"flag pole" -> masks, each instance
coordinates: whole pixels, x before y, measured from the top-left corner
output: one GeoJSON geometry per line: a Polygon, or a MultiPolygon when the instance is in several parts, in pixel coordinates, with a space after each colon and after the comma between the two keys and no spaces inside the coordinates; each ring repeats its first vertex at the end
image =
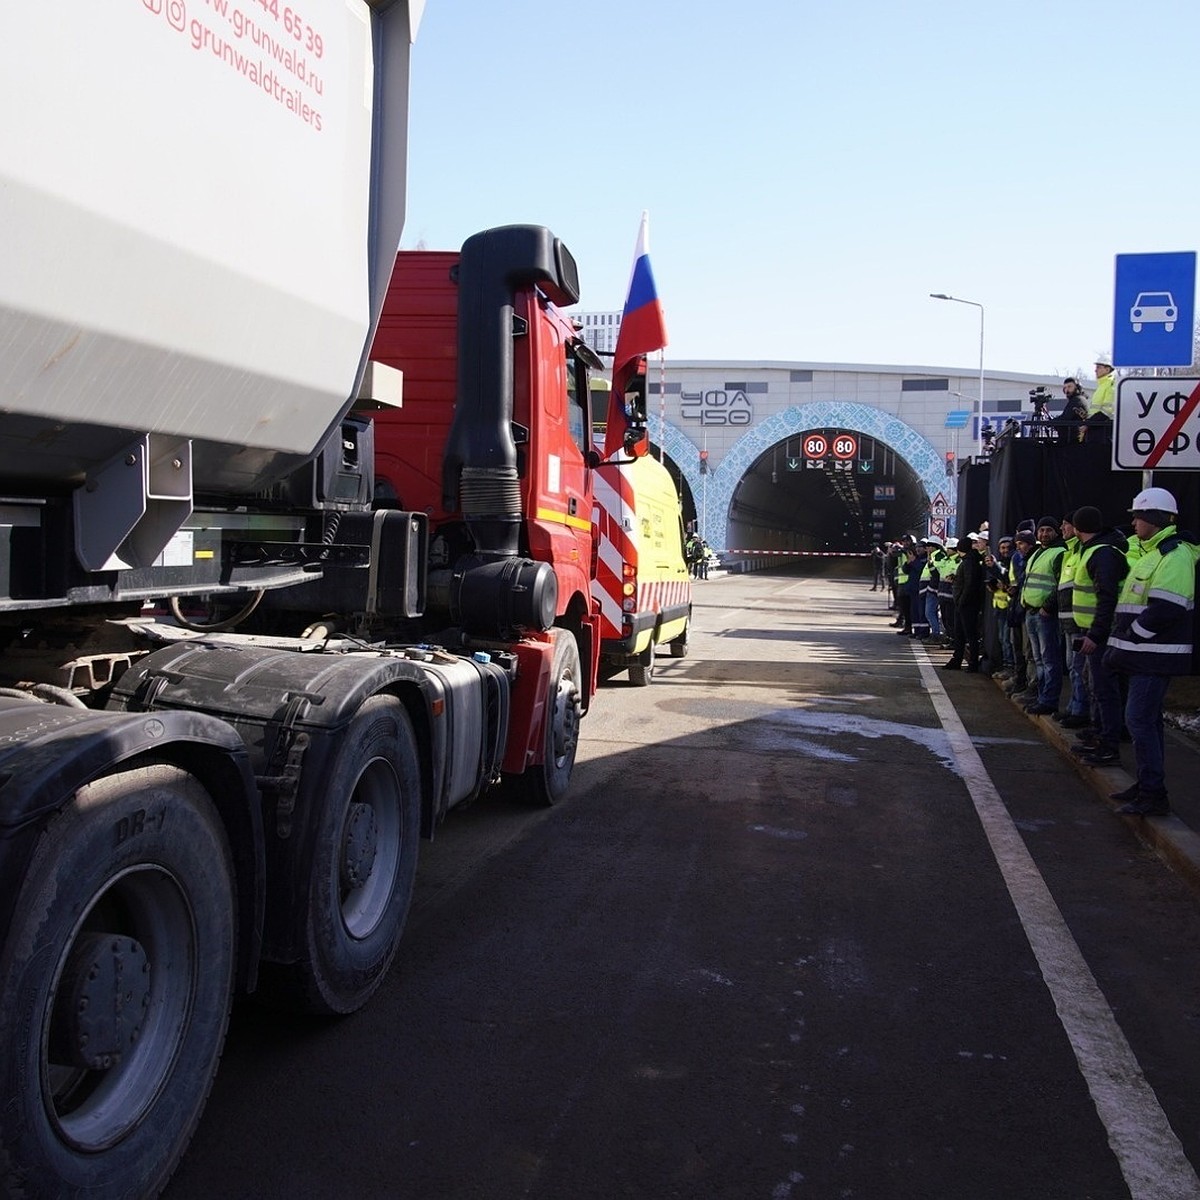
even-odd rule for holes
{"type": "Polygon", "coordinates": [[[660,463],[665,463],[665,357],[664,350],[659,349],[660,369],[660,429],[659,433],[660,449],[660,463]]]}

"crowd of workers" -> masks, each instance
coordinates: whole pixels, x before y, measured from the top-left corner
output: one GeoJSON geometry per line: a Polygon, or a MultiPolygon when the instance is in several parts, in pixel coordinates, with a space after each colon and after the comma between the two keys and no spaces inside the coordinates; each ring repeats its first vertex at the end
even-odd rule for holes
{"type": "Polygon", "coordinates": [[[1014,532],[993,538],[986,525],[962,538],[913,537],[877,549],[875,588],[887,588],[896,633],[951,651],[943,670],[990,674],[1004,681],[1005,691],[1030,714],[1049,717],[1076,733],[1072,752],[1094,766],[1119,764],[1122,741],[1131,742],[1137,783],[1113,796],[1123,813],[1164,816],[1169,810],[1164,767],[1164,701],[1171,677],[1193,673],[1195,583],[1200,544],[1177,527],[1178,504],[1169,490],[1151,486],[1133,499],[1129,533],[1105,525],[1099,507],[1082,506],[1063,518],[1048,516],[1020,523],[1014,532]],[[985,609],[994,621],[991,656],[982,650],[985,609]]]}

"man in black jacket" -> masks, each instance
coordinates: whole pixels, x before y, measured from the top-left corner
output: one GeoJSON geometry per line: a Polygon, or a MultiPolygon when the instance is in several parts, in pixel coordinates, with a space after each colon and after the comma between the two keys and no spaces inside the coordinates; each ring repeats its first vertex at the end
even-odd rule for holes
{"type": "Polygon", "coordinates": [[[1073,608],[1075,624],[1082,630],[1077,652],[1084,656],[1091,714],[1091,734],[1082,738],[1078,753],[1083,760],[1096,765],[1118,762],[1122,717],[1122,704],[1119,675],[1104,665],[1104,650],[1112,629],[1121,584],[1130,567],[1126,557],[1127,539],[1117,531],[1105,528],[1099,508],[1088,506],[1076,510],[1073,521],[1081,549],[1075,572],[1073,608]]]}
{"type": "Polygon", "coordinates": [[[960,558],[954,577],[955,628],[952,655],[949,661],[943,665],[943,670],[960,670],[966,658],[966,671],[979,672],[981,610],[985,590],[982,552],[987,550],[987,538],[977,532],[971,532],[965,540],[960,540],[958,551],[960,558]]]}

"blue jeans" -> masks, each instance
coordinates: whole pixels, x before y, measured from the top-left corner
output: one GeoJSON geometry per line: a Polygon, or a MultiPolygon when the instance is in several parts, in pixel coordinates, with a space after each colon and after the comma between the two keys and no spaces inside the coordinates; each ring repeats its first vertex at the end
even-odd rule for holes
{"type": "Polygon", "coordinates": [[[1059,619],[1055,616],[1045,616],[1039,611],[1027,613],[1026,626],[1032,653],[1037,666],[1038,686],[1038,704],[1057,709],[1063,678],[1062,638],[1059,619]]]}
{"type": "Polygon", "coordinates": [[[936,592],[931,591],[926,594],[925,601],[925,609],[926,619],[930,627],[931,636],[940,637],[942,633],[939,610],[939,598],[936,592]]]}
{"type": "Polygon", "coordinates": [[[1036,611],[1026,611],[1024,620],[1027,650],[1027,675],[1030,687],[1037,690],[1040,703],[1041,690],[1044,670],[1042,659],[1042,645],[1040,633],[1041,625],[1040,614],[1036,611]]]}
{"type": "Polygon", "coordinates": [[[1003,667],[1007,669],[1015,669],[1016,663],[1013,645],[1013,630],[1007,620],[1007,610],[997,609],[997,630],[1003,667]]]}
{"type": "Polygon", "coordinates": [[[1085,656],[1072,650],[1072,639],[1080,634],[1073,622],[1069,623],[1063,622],[1061,630],[1064,645],[1067,673],[1070,684],[1070,699],[1068,705],[1068,714],[1075,716],[1086,716],[1089,711],[1089,702],[1085,671],[1085,656]]]}
{"type": "Polygon", "coordinates": [[[1166,799],[1163,703],[1171,677],[1145,674],[1129,674],[1128,679],[1128,692],[1125,711],[1125,722],[1132,738],[1136,767],[1137,781],[1140,793],[1156,799],[1166,799]]]}
{"type": "Polygon", "coordinates": [[[911,597],[911,631],[914,636],[920,638],[929,637],[929,629],[925,611],[925,596],[918,591],[911,597]]]}

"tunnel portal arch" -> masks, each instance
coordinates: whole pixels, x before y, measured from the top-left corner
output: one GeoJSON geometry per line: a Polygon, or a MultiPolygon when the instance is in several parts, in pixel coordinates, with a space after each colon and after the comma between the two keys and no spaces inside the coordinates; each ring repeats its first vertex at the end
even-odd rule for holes
{"type": "Polygon", "coordinates": [[[914,471],[930,502],[940,490],[945,495],[951,510],[955,507],[956,476],[946,477],[944,457],[923,435],[895,415],[864,404],[852,402],[817,402],[791,406],[773,414],[749,430],[705,476],[700,474],[700,452],[690,439],[657,416],[651,420],[652,431],[659,434],[659,441],[679,465],[702,509],[701,522],[709,545],[716,551],[728,549],[728,525],[736,487],[755,462],[775,445],[813,429],[835,428],[867,435],[887,445],[914,471]]]}

